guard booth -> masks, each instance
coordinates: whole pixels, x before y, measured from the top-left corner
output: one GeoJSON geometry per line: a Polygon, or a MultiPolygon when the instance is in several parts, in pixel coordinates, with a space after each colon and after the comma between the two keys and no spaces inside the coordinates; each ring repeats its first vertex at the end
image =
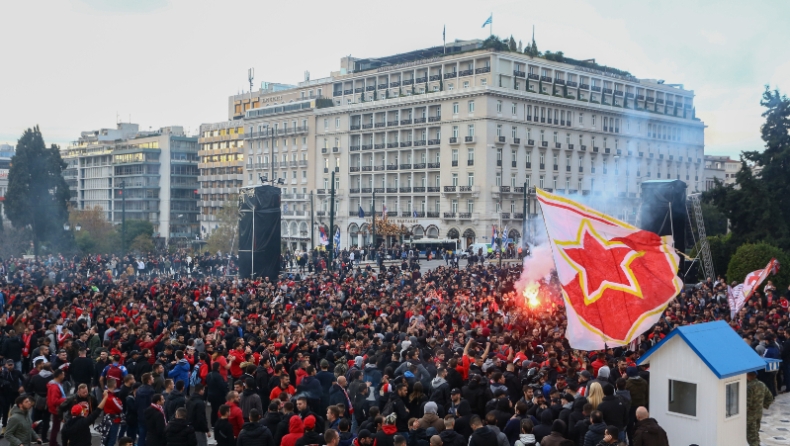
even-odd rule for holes
{"type": "Polygon", "coordinates": [[[671,445],[693,445],[742,446],[746,444],[746,373],[767,368],[767,364],[724,320],[676,328],[642,357],[638,363],[650,365],[649,411],[667,433],[671,445]]]}

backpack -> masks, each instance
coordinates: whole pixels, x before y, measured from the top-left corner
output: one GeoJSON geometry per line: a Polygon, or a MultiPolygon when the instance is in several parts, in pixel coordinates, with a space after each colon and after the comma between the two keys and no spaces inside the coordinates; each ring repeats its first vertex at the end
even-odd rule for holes
{"type": "Polygon", "coordinates": [[[385,405],[381,414],[385,417],[391,414],[395,411],[393,399],[391,396],[385,405]]]}
{"type": "Polygon", "coordinates": [[[105,377],[114,379],[120,385],[123,379],[123,372],[119,365],[111,364],[108,367],[105,377]]]}
{"type": "Polygon", "coordinates": [[[191,373],[189,377],[189,386],[193,388],[199,383],[201,383],[201,380],[199,375],[200,369],[202,365],[202,362],[198,362],[195,366],[191,373]]]}

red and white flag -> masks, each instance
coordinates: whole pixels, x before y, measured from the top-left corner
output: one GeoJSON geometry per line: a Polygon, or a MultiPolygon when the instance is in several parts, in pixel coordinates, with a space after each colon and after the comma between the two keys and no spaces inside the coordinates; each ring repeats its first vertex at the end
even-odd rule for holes
{"type": "Polygon", "coordinates": [[[728,287],[728,301],[731,312],[731,318],[735,318],[737,314],[745,305],[748,300],[757,288],[769,275],[778,273],[779,267],[779,262],[773,257],[764,269],[754,271],[746,275],[744,282],[733,287],[728,287]]]}
{"type": "Polygon", "coordinates": [[[551,245],[559,280],[562,286],[568,321],[566,335],[572,348],[584,350],[598,350],[606,347],[627,345],[657,322],[667,305],[682,289],[682,281],[677,275],[679,258],[674,249],[671,237],[660,237],[654,233],[642,230],[566,198],[538,189],[537,193],[551,245]]]}

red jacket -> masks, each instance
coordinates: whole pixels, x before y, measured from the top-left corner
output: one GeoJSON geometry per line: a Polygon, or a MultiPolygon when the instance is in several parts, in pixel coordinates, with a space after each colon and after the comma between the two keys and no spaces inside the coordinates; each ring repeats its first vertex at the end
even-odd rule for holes
{"type": "Polygon", "coordinates": [[[150,342],[137,341],[137,343],[140,348],[140,350],[144,349],[148,349],[151,351],[151,355],[148,360],[150,364],[155,364],[157,357],[156,353],[154,350],[155,346],[160,342],[163,337],[165,333],[161,332],[155,339],[150,342]]]}
{"type": "Polygon", "coordinates": [[[244,423],[243,414],[241,410],[236,403],[227,403],[230,407],[230,411],[228,420],[232,427],[234,433],[234,437],[238,437],[244,423]]]}
{"type": "Polygon", "coordinates": [[[47,406],[50,413],[54,415],[58,415],[58,408],[66,399],[63,395],[63,391],[61,386],[53,380],[47,384],[47,406]]]}

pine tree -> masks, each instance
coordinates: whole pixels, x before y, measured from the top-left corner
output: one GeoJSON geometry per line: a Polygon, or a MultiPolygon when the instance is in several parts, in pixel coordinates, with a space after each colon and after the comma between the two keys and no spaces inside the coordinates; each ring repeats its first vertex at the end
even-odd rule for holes
{"type": "Polygon", "coordinates": [[[8,216],[15,228],[31,227],[34,246],[34,253],[38,255],[41,242],[60,241],[64,234],[62,227],[68,217],[68,202],[70,193],[62,173],[66,165],[61,158],[58,146],[53,144],[47,149],[38,126],[26,130],[18,141],[15,156],[12,158],[5,204],[8,216]]]}
{"type": "Polygon", "coordinates": [[[511,34],[509,41],[508,42],[508,49],[511,51],[516,51],[517,49],[517,47],[516,43],[514,39],[511,34]]]}

